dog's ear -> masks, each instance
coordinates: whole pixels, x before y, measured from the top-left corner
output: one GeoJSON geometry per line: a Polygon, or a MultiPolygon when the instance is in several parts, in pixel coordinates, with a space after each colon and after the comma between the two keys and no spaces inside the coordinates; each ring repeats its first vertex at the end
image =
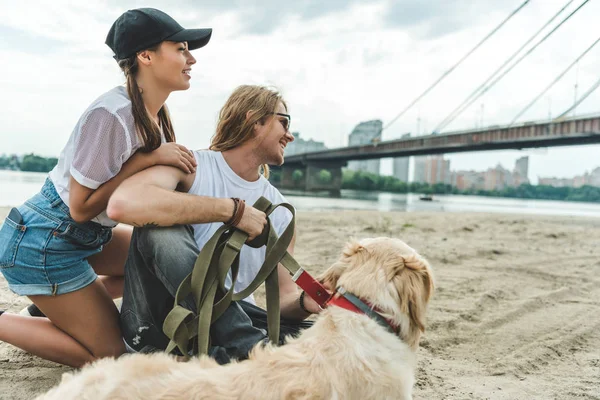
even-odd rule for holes
{"type": "Polygon", "coordinates": [[[348,242],[344,248],[342,254],[346,257],[351,257],[360,252],[364,251],[365,249],[358,241],[354,240],[353,240],[349,242],[348,242]]]}
{"type": "Polygon", "coordinates": [[[425,328],[424,322],[427,303],[432,295],[434,287],[431,270],[427,261],[420,256],[416,254],[408,257],[401,257],[401,261],[396,269],[397,272],[392,280],[398,292],[400,303],[401,311],[405,314],[409,316],[411,323],[411,333],[423,332],[425,328]]]}
{"type": "Polygon", "coordinates": [[[433,293],[434,289],[434,282],[432,273],[431,268],[427,260],[417,254],[412,257],[404,260],[404,263],[407,268],[416,272],[420,275],[423,282],[423,286],[425,290],[425,301],[429,301],[430,298],[433,293]]]}
{"type": "Polygon", "coordinates": [[[317,278],[326,288],[333,290],[337,288],[337,283],[340,277],[349,264],[349,259],[366,250],[359,242],[352,240],[346,244],[342,252],[340,259],[332,265],[323,273],[317,278]]]}

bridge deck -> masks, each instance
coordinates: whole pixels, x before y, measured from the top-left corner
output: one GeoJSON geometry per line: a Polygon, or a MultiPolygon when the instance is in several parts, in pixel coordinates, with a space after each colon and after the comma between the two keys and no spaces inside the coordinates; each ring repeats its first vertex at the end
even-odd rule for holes
{"type": "Polygon", "coordinates": [[[378,158],[447,153],[510,149],[516,149],[591,144],[600,143],[600,115],[596,114],[560,120],[523,123],[509,126],[493,126],[483,129],[453,132],[444,134],[434,134],[364,145],[327,150],[290,156],[286,156],[285,163],[290,164],[305,163],[309,161],[340,161],[374,159],[378,158]]]}

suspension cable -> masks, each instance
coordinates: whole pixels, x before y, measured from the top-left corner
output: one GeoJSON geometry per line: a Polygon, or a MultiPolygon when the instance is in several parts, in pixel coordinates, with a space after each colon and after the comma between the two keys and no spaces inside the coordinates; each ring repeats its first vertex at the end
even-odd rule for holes
{"type": "Polygon", "coordinates": [[[572,63],[560,74],[537,96],[525,107],[515,116],[509,125],[511,125],[534,104],[551,88],[574,66],[599,42],[600,42],[600,38],[599,38],[589,47],[572,63]]]}
{"type": "Polygon", "coordinates": [[[501,65],[481,84],[457,107],[447,116],[439,124],[435,131],[438,131],[448,124],[462,112],[463,107],[472,100],[492,79],[496,77],[499,72],[505,67],[527,46],[546,28],[575,0],[569,0],[563,7],[534,34],[516,51],[501,65]]]}
{"type": "Polygon", "coordinates": [[[575,103],[568,109],[560,115],[553,120],[557,122],[563,118],[567,115],[581,103],[600,86],[600,78],[591,88],[575,103]]]}
{"type": "Polygon", "coordinates": [[[494,34],[526,5],[530,2],[530,0],[526,0],[516,9],[474,47],[449,69],[422,93],[407,106],[388,123],[384,126],[382,130],[386,129],[390,126],[403,115],[434,88],[476,50],[494,34]]]}
{"type": "Polygon", "coordinates": [[[566,17],[556,26],[539,41],[525,53],[520,57],[509,68],[505,70],[466,104],[462,109],[453,115],[448,116],[436,127],[435,132],[439,132],[466,110],[469,106],[483,95],[496,84],[513,69],[524,59],[529,55],[540,45],[546,40],[578,11],[591,0],[586,0],[566,17]]]}

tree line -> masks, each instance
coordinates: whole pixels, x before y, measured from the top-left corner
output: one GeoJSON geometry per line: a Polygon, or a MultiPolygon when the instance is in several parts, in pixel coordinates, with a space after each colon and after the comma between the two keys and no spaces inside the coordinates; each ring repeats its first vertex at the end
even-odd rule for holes
{"type": "Polygon", "coordinates": [[[59,160],[53,157],[49,158],[39,156],[32,153],[25,155],[21,158],[15,155],[0,155],[0,169],[19,170],[29,172],[48,172],[52,170],[59,160]]]}
{"type": "MultiPolygon", "coordinates": [[[[486,190],[473,188],[465,190],[460,190],[452,185],[441,183],[432,184],[417,182],[408,183],[391,176],[384,176],[362,171],[343,170],[342,189],[348,189],[366,191],[379,191],[395,193],[415,193],[428,195],[439,194],[453,194],[530,199],[537,199],[567,201],[600,202],[600,187],[586,185],[581,187],[557,187],[545,185],[539,185],[523,184],[517,187],[506,187],[500,190],[486,190]]],[[[50,172],[59,160],[53,157],[47,158],[30,153],[20,158],[15,155],[0,155],[0,169],[8,169],[32,172],[50,172]]],[[[321,170],[317,178],[324,183],[330,183],[332,174],[326,170],[321,170]]],[[[303,171],[297,169],[293,174],[293,180],[299,182],[304,179],[303,171]]],[[[274,169],[271,173],[271,180],[276,184],[280,179],[280,171],[274,169]]]]}
{"type": "MultiPolygon", "coordinates": [[[[453,194],[528,199],[536,199],[566,201],[600,202],[600,187],[586,185],[581,187],[557,187],[545,185],[539,185],[523,184],[517,187],[506,187],[500,190],[486,190],[473,188],[465,190],[460,190],[452,185],[441,183],[432,184],[417,182],[408,183],[391,176],[384,176],[362,171],[343,170],[342,179],[342,189],[348,189],[364,191],[378,191],[396,193],[415,193],[428,195],[441,194],[453,194]]],[[[328,171],[322,170],[317,177],[322,183],[328,183],[332,177],[328,171]]],[[[291,177],[299,183],[304,179],[302,170],[296,170],[291,177]]],[[[275,184],[280,181],[279,171],[273,171],[272,180],[275,184]]]]}

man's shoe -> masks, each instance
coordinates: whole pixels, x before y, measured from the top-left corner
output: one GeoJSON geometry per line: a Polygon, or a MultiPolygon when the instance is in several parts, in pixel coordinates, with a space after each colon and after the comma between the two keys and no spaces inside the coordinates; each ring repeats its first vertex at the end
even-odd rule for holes
{"type": "Polygon", "coordinates": [[[40,317],[46,317],[44,313],[34,304],[33,303],[21,310],[19,314],[23,316],[40,317]]]}

